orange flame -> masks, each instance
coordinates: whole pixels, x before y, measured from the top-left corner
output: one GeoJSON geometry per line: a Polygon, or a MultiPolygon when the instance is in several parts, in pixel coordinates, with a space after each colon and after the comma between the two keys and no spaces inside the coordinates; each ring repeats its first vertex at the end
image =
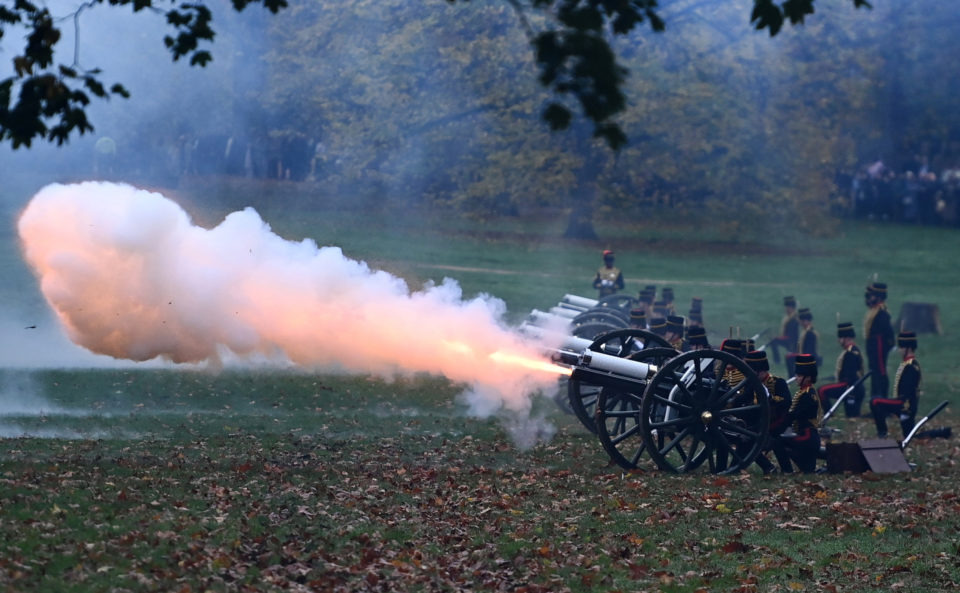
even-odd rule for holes
{"type": "Polygon", "coordinates": [[[516,365],[532,370],[557,374],[570,375],[573,371],[566,367],[562,367],[543,360],[539,360],[515,354],[498,351],[490,355],[491,360],[498,363],[516,365]]]}

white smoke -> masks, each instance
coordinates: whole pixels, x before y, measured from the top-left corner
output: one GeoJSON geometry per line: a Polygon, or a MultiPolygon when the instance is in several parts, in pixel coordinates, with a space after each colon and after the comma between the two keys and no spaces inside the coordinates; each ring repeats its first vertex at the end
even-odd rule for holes
{"type": "Polygon", "coordinates": [[[73,341],[95,353],[142,362],[160,357],[179,363],[218,361],[223,350],[242,357],[268,357],[310,368],[328,368],[386,376],[427,372],[468,384],[468,399],[475,414],[488,415],[505,409],[527,419],[533,394],[556,385],[556,370],[531,346],[504,325],[505,304],[485,294],[467,300],[453,279],[412,292],[403,280],[346,257],[338,247],[319,247],[309,238],[296,243],[277,236],[252,208],[233,213],[212,230],[195,226],[179,206],[162,195],[119,184],[88,182],[80,184],[47,186],[35,195],[19,219],[18,228],[26,259],[40,280],[42,292],[73,341]]]}

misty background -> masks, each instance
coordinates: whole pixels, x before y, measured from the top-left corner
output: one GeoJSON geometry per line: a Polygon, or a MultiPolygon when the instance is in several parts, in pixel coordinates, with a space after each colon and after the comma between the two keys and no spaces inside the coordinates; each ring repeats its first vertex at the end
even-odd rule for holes
{"type": "MultiPolygon", "coordinates": [[[[0,247],[5,268],[12,271],[1,288],[4,307],[0,322],[0,366],[113,363],[72,346],[62,335],[22,261],[14,227],[17,215],[34,193],[48,183],[99,179],[124,181],[177,197],[179,191],[208,196],[196,207],[225,212],[253,205],[269,220],[270,209],[305,208],[303,194],[326,207],[353,208],[389,219],[385,204],[478,219],[536,211],[558,217],[637,220],[684,217],[706,222],[734,241],[754,231],[830,233],[850,210],[845,180],[879,159],[895,170],[923,155],[937,172],[953,166],[960,154],[960,116],[954,108],[957,15],[946,3],[924,0],[907,4],[877,2],[873,10],[855,10],[849,2],[820,2],[805,26],[785,28],[775,39],[749,25],[751,0],[664,2],[665,34],[643,28],[613,43],[630,75],[625,89],[631,105],[619,120],[631,142],[616,156],[589,135],[593,127],[577,121],[568,132],[551,133],[539,117],[546,100],[522,23],[508,1],[488,0],[450,5],[446,0],[330,2],[295,2],[275,17],[257,5],[237,14],[227,1],[214,0],[214,61],[204,69],[172,62],[161,40],[167,29],[162,14],[100,5],[80,12],[77,61],[85,68],[100,67],[105,83],[122,82],[132,98],[93,101],[87,112],[96,130],[59,147],[38,143],[26,150],[0,146],[0,247]],[[237,199],[231,189],[245,183],[258,189],[260,203],[237,199]]],[[[19,47],[21,31],[11,28],[0,44],[0,76],[9,75],[12,48],[19,47]]],[[[65,19],[57,62],[73,62],[74,26],[65,19]]],[[[50,2],[54,14],[70,15],[79,2],[50,2]]],[[[535,31],[549,25],[541,13],[527,13],[535,31]]]]}

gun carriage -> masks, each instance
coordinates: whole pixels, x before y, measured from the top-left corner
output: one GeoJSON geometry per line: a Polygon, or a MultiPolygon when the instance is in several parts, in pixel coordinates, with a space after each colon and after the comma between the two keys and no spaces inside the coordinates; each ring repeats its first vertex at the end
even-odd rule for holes
{"type": "MultiPolygon", "coordinates": [[[[756,374],[745,362],[726,352],[708,349],[680,354],[659,336],[645,330],[614,328],[589,338],[576,335],[577,326],[571,322],[567,327],[573,335],[562,336],[560,347],[554,352],[554,360],[570,367],[572,371],[566,385],[568,407],[589,430],[597,434],[602,445],[611,458],[625,469],[637,469],[646,454],[663,471],[686,473],[704,467],[715,473],[734,473],[750,466],[766,445],[769,429],[769,406],[766,391],[756,374]]],[[[536,325],[527,325],[524,331],[543,338],[547,330],[536,325]]]]}

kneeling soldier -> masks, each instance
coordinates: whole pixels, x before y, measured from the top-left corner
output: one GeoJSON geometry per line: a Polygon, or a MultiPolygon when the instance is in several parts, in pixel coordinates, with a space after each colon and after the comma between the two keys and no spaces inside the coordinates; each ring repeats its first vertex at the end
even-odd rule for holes
{"type": "Polygon", "coordinates": [[[820,446],[819,425],[822,414],[819,397],[816,390],[817,368],[815,356],[808,354],[798,354],[795,359],[795,375],[798,388],[794,395],[784,423],[792,426],[794,432],[780,434],[773,444],[773,449],[783,473],[793,472],[791,461],[803,472],[815,472],[820,446]]]}
{"type": "Polygon", "coordinates": [[[770,450],[774,435],[779,435],[783,430],[790,404],[790,397],[789,388],[785,380],[771,374],[768,360],[765,351],[752,351],[747,353],[744,359],[748,366],[756,372],[765,392],[756,396],[768,398],[770,411],[769,436],[766,444],[756,459],[756,463],[760,466],[764,474],[772,473],[775,468],[766,456],[766,452],[770,450]]]}
{"type": "Polygon", "coordinates": [[[887,438],[886,416],[891,415],[898,415],[900,421],[903,437],[907,436],[914,426],[921,381],[921,368],[914,354],[918,346],[916,334],[911,331],[901,331],[897,338],[897,345],[903,355],[903,359],[897,371],[894,384],[894,390],[895,399],[877,397],[872,399],[870,404],[876,425],[878,438],[887,438]]]}

